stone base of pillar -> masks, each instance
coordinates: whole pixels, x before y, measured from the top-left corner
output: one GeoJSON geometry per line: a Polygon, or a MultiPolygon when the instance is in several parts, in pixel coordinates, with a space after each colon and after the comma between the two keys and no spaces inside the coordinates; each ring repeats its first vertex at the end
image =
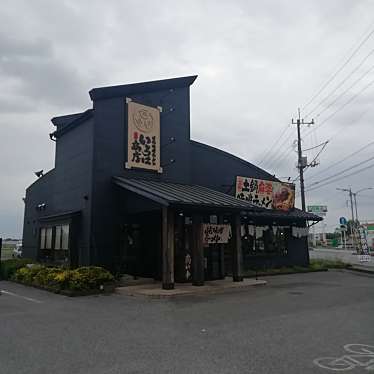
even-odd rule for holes
{"type": "Polygon", "coordinates": [[[203,286],[204,285],[204,281],[195,281],[191,284],[194,286],[203,286]]]}
{"type": "Polygon", "coordinates": [[[236,282],[242,282],[243,281],[243,277],[241,276],[233,276],[233,281],[236,282]]]}
{"type": "Polygon", "coordinates": [[[162,285],[162,289],[167,290],[175,289],[174,288],[174,283],[163,283],[162,285]]]}

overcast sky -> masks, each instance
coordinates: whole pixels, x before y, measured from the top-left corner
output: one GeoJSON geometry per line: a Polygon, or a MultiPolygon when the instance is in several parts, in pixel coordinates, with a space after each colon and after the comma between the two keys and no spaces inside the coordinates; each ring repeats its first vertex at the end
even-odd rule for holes
{"type": "MultiPolygon", "coordinates": [[[[54,144],[47,135],[54,130],[50,120],[53,116],[77,112],[92,106],[87,92],[94,87],[143,81],[197,74],[199,78],[191,88],[191,129],[193,139],[221,148],[261,166],[285,180],[296,175],[296,154],[291,146],[297,135],[295,126],[289,125],[292,117],[296,118],[298,106],[302,108],[302,117],[314,110],[305,120],[315,119],[314,131],[306,127],[303,131],[303,148],[307,149],[329,139],[329,143],[318,158],[320,165],[305,172],[306,184],[311,189],[331,180],[324,179],[373,156],[374,146],[370,145],[362,151],[339,164],[333,164],[374,140],[374,84],[369,86],[374,77],[374,52],[374,34],[365,39],[374,28],[374,2],[354,0],[276,1],[125,1],[32,1],[2,0],[0,11],[0,79],[2,86],[0,93],[0,236],[22,237],[24,189],[35,180],[34,170],[54,168],[54,144]],[[337,76],[326,86],[335,72],[337,76]],[[306,106],[318,92],[317,97],[306,106]]],[[[359,189],[374,186],[374,167],[355,175],[307,192],[307,204],[328,204],[327,229],[332,231],[339,216],[349,216],[346,193],[336,191],[336,187],[359,189]]],[[[374,189],[358,196],[360,219],[374,219],[374,189]]],[[[318,149],[305,152],[311,162],[318,149]]],[[[374,164],[369,161],[349,173],[374,164]]]]}

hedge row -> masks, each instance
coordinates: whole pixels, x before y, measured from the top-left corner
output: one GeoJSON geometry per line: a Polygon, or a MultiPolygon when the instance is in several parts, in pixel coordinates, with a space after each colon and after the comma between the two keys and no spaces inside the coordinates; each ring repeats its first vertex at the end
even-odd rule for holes
{"type": "Polygon", "coordinates": [[[59,267],[50,267],[38,264],[32,263],[26,260],[9,260],[2,262],[1,266],[3,278],[13,280],[28,285],[44,288],[55,292],[64,291],[102,291],[106,285],[113,284],[114,278],[110,272],[100,267],[88,266],[90,267],[82,267],[72,270],[59,267]]]}
{"type": "Polygon", "coordinates": [[[12,279],[17,270],[29,264],[33,263],[33,261],[29,259],[12,259],[8,260],[2,261],[0,263],[0,279],[3,279],[8,280],[12,279]]]}

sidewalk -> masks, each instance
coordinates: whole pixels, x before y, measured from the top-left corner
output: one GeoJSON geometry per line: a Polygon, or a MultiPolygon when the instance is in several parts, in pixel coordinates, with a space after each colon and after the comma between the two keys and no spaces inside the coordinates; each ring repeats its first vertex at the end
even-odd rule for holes
{"type": "Polygon", "coordinates": [[[362,272],[364,273],[373,274],[374,276],[374,268],[373,266],[369,266],[364,264],[353,264],[351,270],[362,272]]]}
{"type": "Polygon", "coordinates": [[[241,282],[233,282],[231,278],[226,278],[222,280],[208,281],[205,282],[204,286],[194,286],[189,283],[181,283],[175,284],[175,289],[171,290],[162,290],[160,282],[155,282],[130,286],[120,287],[116,288],[116,292],[124,295],[133,296],[141,295],[153,298],[168,298],[185,295],[192,295],[211,294],[235,290],[241,290],[255,286],[266,285],[267,282],[262,280],[249,279],[245,279],[241,282]]]}

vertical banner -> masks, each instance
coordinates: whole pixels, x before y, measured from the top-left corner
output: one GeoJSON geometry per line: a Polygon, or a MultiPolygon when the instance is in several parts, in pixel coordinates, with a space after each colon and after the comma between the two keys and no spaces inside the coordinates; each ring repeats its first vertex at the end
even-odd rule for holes
{"type": "Polygon", "coordinates": [[[236,176],[236,190],[235,194],[236,198],[250,202],[255,205],[263,208],[270,209],[282,210],[286,211],[294,208],[295,198],[295,186],[289,183],[277,182],[247,177],[236,176]]]}
{"type": "Polygon", "coordinates": [[[126,164],[126,168],[138,168],[159,171],[161,174],[162,170],[160,164],[160,108],[156,108],[135,103],[128,99],[126,99],[128,112],[128,147],[127,145],[128,155],[126,164]]]}

